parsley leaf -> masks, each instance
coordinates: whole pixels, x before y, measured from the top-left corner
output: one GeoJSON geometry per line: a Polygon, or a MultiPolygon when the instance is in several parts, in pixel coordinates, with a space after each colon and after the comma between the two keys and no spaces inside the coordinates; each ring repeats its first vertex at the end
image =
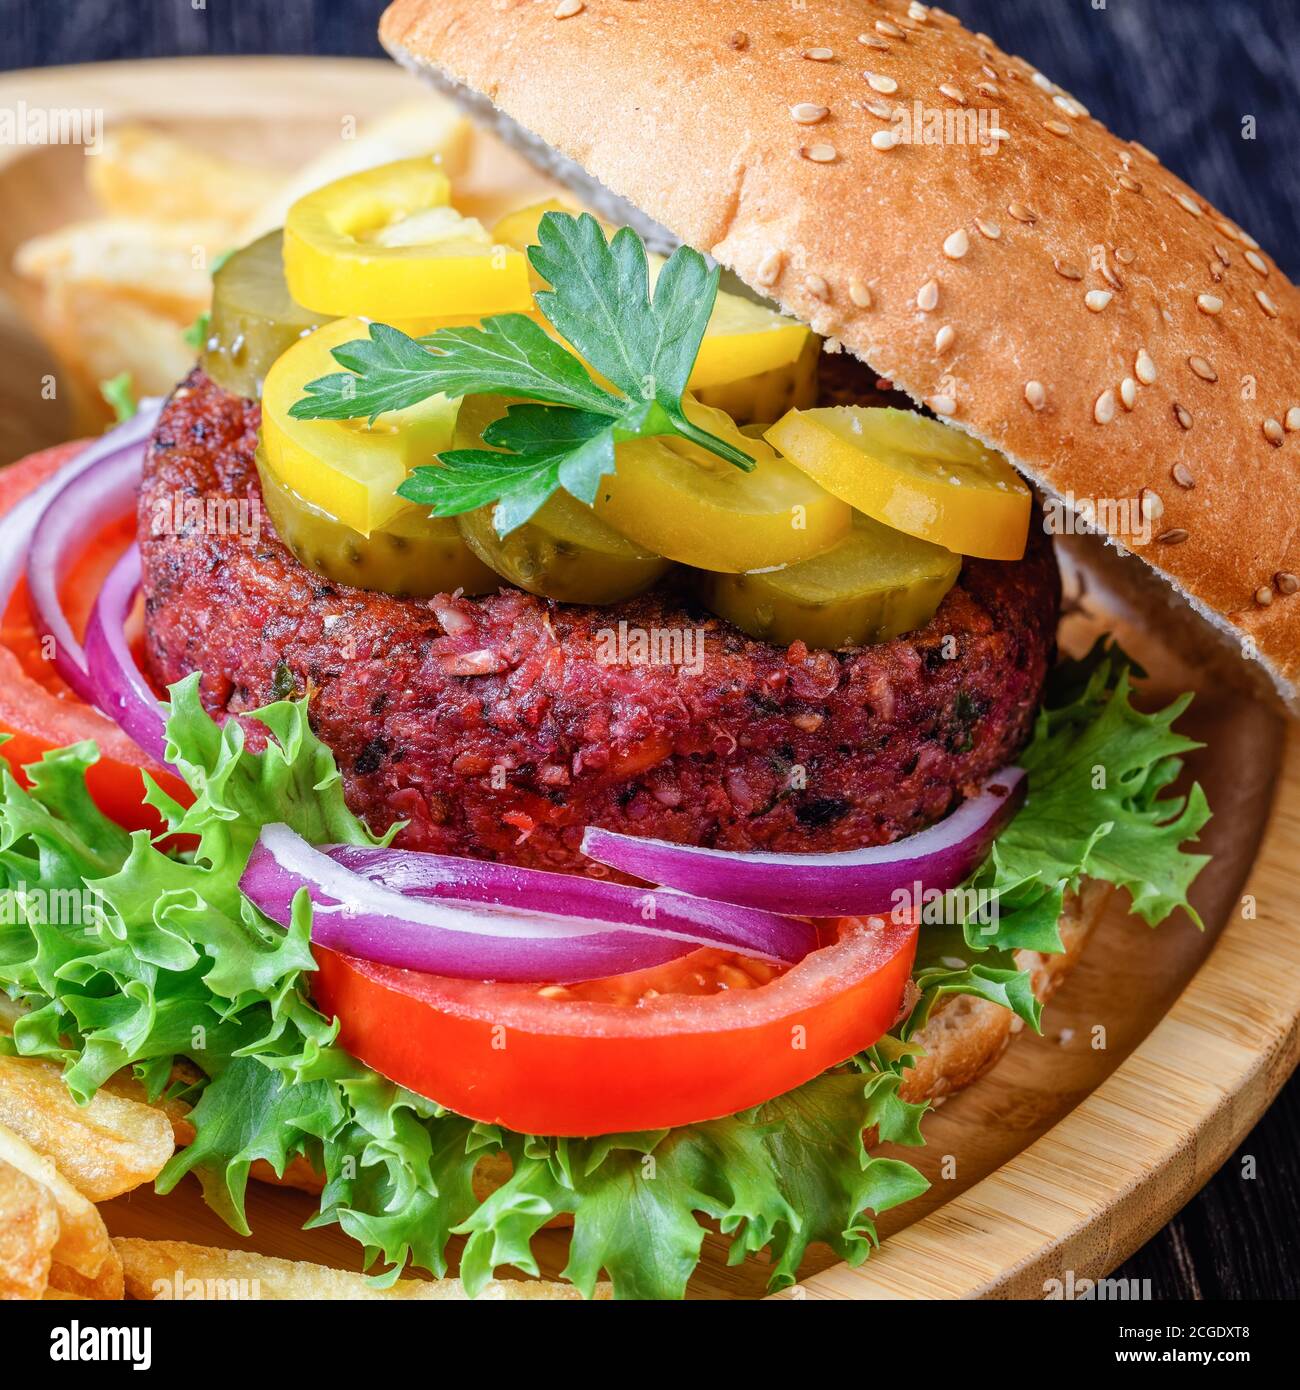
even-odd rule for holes
{"type": "Polygon", "coordinates": [[[491,316],[478,327],[447,328],[416,340],[389,325],[371,324],[368,338],[341,344],[332,354],[344,371],[310,381],[289,412],[295,419],[373,419],[387,411],[406,409],[432,396],[501,395],[524,400],[489,430],[484,450],[453,450],[439,456],[439,466],[418,467],[397,491],[444,517],[497,503],[493,522],[502,537],[523,523],[560,487],[590,506],[603,475],[614,471],[616,444],[651,436],[678,435],[747,471],[754,466],[751,456],[691,421],[682,400],[716,297],[719,273],[691,248],[679,248],[664,266],[651,294],[647,254],[640,238],[628,228],[608,240],[595,218],[548,212],[542,219],[530,258],[552,287],[536,296],[539,309],[576,353],[525,314],[491,316]],[[597,383],[587,363],[613,388],[597,383]]]}
{"type": "Polygon", "coordinates": [[[134,417],[138,409],[132,375],[129,371],[124,371],[113,377],[99,382],[100,396],[112,407],[117,424],[124,423],[134,417]]]}

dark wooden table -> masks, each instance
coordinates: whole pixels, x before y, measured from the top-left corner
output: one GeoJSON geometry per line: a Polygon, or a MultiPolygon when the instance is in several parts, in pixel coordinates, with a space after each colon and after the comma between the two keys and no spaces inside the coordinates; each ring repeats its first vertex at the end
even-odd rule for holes
{"type": "MultiPolygon", "coordinates": [[[[1034,64],[1073,93],[1120,135],[1143,141],[1177,172],[1256,236],[1295,280],[1300,274],[1300,119],[1296,106],[1300,85],[1300,0],[946,0],[946,7],[1034,64]]],[[[184,0],[0,0],[0,69],[59,63],[190,54],[301,53],[380,56],[374,33],[383,0],[213,0],[198,10],[184,0]]],[[[1300,1298],[1300,1078],[1294,1078],[1242,1146],[1192,1203],[1117,1273],[1150,1281],[1154,1298],[1300,1298]]],[[[811,25],[819,0],[806,0],[811,25]]],[[[708,6],[701,4],[701,23],[708,23],[708,6]]]]}

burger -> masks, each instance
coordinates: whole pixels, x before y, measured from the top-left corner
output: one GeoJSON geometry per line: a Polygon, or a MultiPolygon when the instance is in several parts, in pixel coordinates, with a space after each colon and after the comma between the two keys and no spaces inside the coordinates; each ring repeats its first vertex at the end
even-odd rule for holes
{"type": "Polygon", "coordinates": [[[604,1277],[620,1297],[682,1297],[712,1222],[738,1260],[767,1253],[772,1288],[792,1284],[812,1244],[857,1263],[878,1243],[874,1219],[927,1186],[898,1148],[922,1142],[925,1109],[983,1074],[1062,983],[1115,892],[1152,926],[1189,905],[1207,800],[1182,774],[1184,699],[1152,709],[1135,665],[1112,640],[1067,659],[1056,651],[1062,596],[1052,533],[1078,523],[1145,575],[1148,606],[1179,594],[1283,701],[1295,705],[1298,653],[1295,449],[1300,417],[1297,293],[1251,237],[1042,74],[936,8],[887,0],[792,11],[758,3],[395,0],[380,25],[385,45],[542,164],[569,192],[487,227],[464,212],[437,161],[405,159],[303,196],[278,229],[222,264],[198,365],[171,394],[92,446],[18,466],[6,521],[8,590],[22,570],[60,679],[114,722],[101,741],[50,751],[3,787],[4,875],[93,893],[100,911],[91,929],[16,920],[0,954],[19,1052],[59,1058],[79,1099],[130,1067],[156,1098],[184,1098],[194,1133],[158,1183],[197,1173],[209,1202],[239,1231],[253,1164],[319,1194],[318,1225],[339,1224],[380,1267],[446,1271],[452,1250],[471,1293],[505,1266],[536,1274],[535,1236],[550,1224],[572,1228],[565,1277],[589,1296],[604,1277]],[[59,599],[91,519],[129,513],[135,530],[82,623],[59,599]],[[106,796],[101,770],[115,759],[146,763],[142,802],[106,796]]]}

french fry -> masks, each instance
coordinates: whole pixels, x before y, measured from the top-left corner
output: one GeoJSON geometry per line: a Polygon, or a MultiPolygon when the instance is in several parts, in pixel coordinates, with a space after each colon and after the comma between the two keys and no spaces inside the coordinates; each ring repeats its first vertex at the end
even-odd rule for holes
{"type": "Polygon", "coordinates": [[[14,269],[24,277],[47,285],[56,278],[64,284],[82,286],[121,295],[133,303],[186,324],[209,305],[211,293],[210,268],[215,257],[230,246],[230,231],[224,224],[195,221],[166,224],[135,218],[109,218],[73,223],[22,243],[14,253],[14,269]]]}
{"type": "Polygon", "coordinates": [[[92,1202],[106,1201],[153,1180],[175,1149],[170,1121],[160,1109],[101,1090],[83,1107],[75,1101],[64,1082],[58,1066],[43,1059],[0,1056],[0,1121],[53,1163],[79,1193],[92,1202]]]}
{"type": "MultiPolygon", "coordinates": [[[[460,1279],[421,1280],[401,1279],[387,1289],[376,1288],[361,1274],[247,1252],[176,1242],[118,1238],[115,1243],[123,1261],[128,1296],[135,1299],[168,1299],[351,1300],[462,1301],[469,1298],[460,1279]]],[[[573,1287],[550,1281],[492,1281],[478,1297],[487,1301],[577,1299],[580,1295],[573,1287]]],[[[610,1298],[608,1284],[597,1287],[596,1298],[610,1298]]]]}
{"type": "MultiPolygon", "coordinates": [[[[103,1296],[112,1296],[111,1290],[120,1284],[120,1261],[97,1209],[64,1178],[50,1161],[38,1153],[8,1127],[0,1123],[0,1162],[10,1165],[47,1190],[58,1212],[58,1237],[51,1251],[52,1259],[89,1283],[85,1287],[109,1291],[103,1296]]],[[[59,1287],[66,1286],[55,1279],[52,1270],[51,1279],[59,1287]]]]}
{"type": "Polygon", "coordinates": [[[199,219],[221,223],[232,233],[260,206],[273,196],[284,178],[281,172],[236,163],[146,126],[130,125],[107,131],[100,155],[87,162],[87,183],[107,212],[117,216],[180,223],[199,219]]]}
{"type": "Polygon", "coordinates": [[[47,1286],[53,1250],[59,1236],[59,1214],[53,1197],[41,1183],[7,1162],[0,1160],[0,1300],[41,1298],[47,1286]]]}
{"type": "Polygon", "coordinates": [[[49,1287],[71,1298],[100,1301],[112,1300],[119,1301],[124,1298],[124,1275],[120,1257],[114,1249],[112,1258],[105,1261],[93,1277],[88,1277],[67,1265],[55,1260],[50,1267],[49,1287]]]}
{"type": "Polygon", "coordinates": [[[247,242],[283,224],[288,209],[295,200],[333,180],[394,160],[436,154],[444,171],[454,180],[466,167],[473,139],[472,125],[451,100],[430,93],[426,98],[402,104],[359,130],[351,139],[343,129],[339,140],[281,184],[244,223],[240,242],[247,242]]]}

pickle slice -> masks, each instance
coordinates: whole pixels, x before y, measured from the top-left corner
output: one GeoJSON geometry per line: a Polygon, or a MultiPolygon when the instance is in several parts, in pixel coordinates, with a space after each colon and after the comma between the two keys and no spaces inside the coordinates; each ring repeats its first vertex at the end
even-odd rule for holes
{"type": "Polygon", "coordinates": [[[744,428],[761,421],[775,421],[791,409],[805,410],[815,406],[818,392],[818,366],[821,354],[821,341],[810,334],[796,360],[750,376],[707,386],[692,386],[692,392],[702,404],[722,410],[744,428]]]}
{"type": "Polygon", "coordinates": [[[764,437],[800,468],[849,505],[887,525],[961,554],[1000,560],[1017,560],[1024,554],[1031,509],[1031,493],[1005,458],[953,427],[908,411],[881,407],[839,406],[788,412],[764,437]]]}
{"type": "Polygon", "coordinates": [[[466,544],[452,518],[430,518],[422,508],[411,506],[365,537],[305,499],[278,478],[259,447],[256,457],[264,504],[279,537],[304,566],[332,581],[402,597],[425,597],[459,590],[472,595],[493,592],[501,586],[498,575],[482,563],[466,544]]]}
{"type": "Polygon", "coordinates": [[[746,472],[683,438],[665,435],[618,445],[616,472],[602,479],[595,512],[622,534],[655,553],[700,569],[737,573],[805,560],[835,545],[850,532],[851,510],[763,441],[744,436],[728,415],[686,398],[686,415],[697,425],[734,444],[755,459],[755,470],[746,472]]]}
{"type": "MultiPolygon", "coordinates": [[[[630,541],[595,515],[591,508],[562,490],[554,493],[530,520],[504,537],[497,536],[490,506],[456,517],[465,541],[481,561],[518,588],[562,602],[602,605],[620,601],[646,590],[670,568],[670,562],[630,541]]],[[[481,436],[489,424],[504,413],[510,401],[500,396],[470,396],[463,399],[456,421],[453,448],[485,448],[481,436]]]]}
{"type": "Polygon", "coordinates": [[[274,361],[297,340],[332,317],[305,309],[291,298],[285,280],[282,256],[282,230],[276,229],[230,255],[213,277],[213,296],[208,338],[199,360],[205,372],[225,390],[253,400],[260,397],[266,372],[274,361]]]}
{"type": "Polygon", "coordinates": [[[779,570],[749,574],[699,574],[696,588],[703,603],[712,611],[755,638],[784,646],[799,640],[814,648],[846,648],[884,641],[926,625],[960,572],[960,557],[940,547],[899,532],[858,513],[848,538],[819,556],[779,570]]]}

